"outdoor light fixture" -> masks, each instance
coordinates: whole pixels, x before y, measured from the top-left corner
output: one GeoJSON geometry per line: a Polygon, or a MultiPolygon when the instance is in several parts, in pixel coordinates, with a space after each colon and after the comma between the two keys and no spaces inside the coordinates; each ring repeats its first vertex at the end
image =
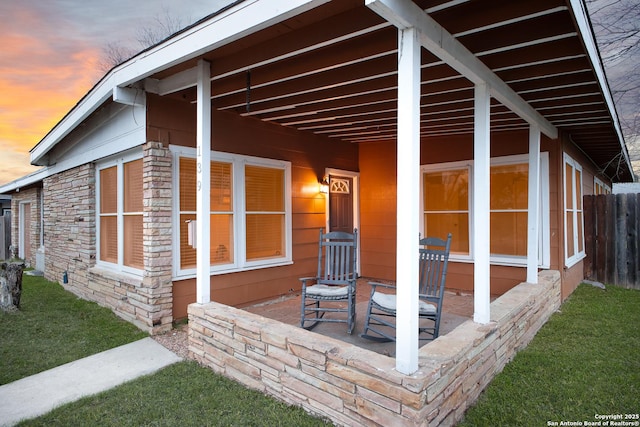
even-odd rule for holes
{"type": "Polygon", "coordinates": [[[327,175],[326,174],[320,182],[319,180],[320,193],[327,194],[329,193],[329,179],[327,175]]]}

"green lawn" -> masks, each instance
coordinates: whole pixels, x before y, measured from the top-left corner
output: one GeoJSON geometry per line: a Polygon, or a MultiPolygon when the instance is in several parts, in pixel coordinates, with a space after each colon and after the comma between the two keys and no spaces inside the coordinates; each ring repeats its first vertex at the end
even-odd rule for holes
{"type": "MultiPolygon", "coordinates": [[[[140,378],[109,391],[63,406],[37,419],[26,421],[19,425],[62,426],[320,426],[328,423],[310,416],[302,408],[292,407],[236,383],[192,362],[181,362],[168,367],[152,375],[140,378]]],[[[20,311],[16,313],[0,313],[0,385],[111,348],[149,336],[132,325],[116,317],[110,310],[80,299],[65,291],[59,284],[49,282],[41,278],[25,275],[23,279],[23,292],[20,311]]]]}
{"type": "MultiPolygon", "coordinates": [[[[461,426],[547,426],[562,422],[598,421],[594,414],[637,414],[640,409],[640,291],[609,287],[606,291],[582,284],[542,329],[527,348],[519,353],[492,382],[474,407],[467,412],[461,426]]],[[[301,408],[291,407],[242,386],[192,362],[182,362],[164,369],[153,375],[141,378],[106,392],[61,407],[39,418],[25,422],[20,425],[181,426],[307,426],[326,425],[325,421],[309,416],[301,408]]],[[[0,333],[0,378],[5,382],[145,336],[130,325],[113,316],[110,311],[78,299],[62,290],[61,286],[36,278],[25,276],[22,313],[2,315],[0,333]]]]}
{"type": "Polygon", "coordinates": [[[312,417],[300,408],[292,407],[243,386],[193,362],[180,362],[164,369],[155,374],[132,381],[109,391],[68,404],[36,419],[21,423],[20,426],[180,426],[293,426],[298,427],[331,425],[321,420],[312,417]]]}
{"type": "Polygon", "coordinates": [[[40,277],[25,275],[23,277],[23,288],[20,311],[13,313],[0,312],[0,385],[121,345],[149,336],[130,323],[116,317],[110,310],[79,298],[63,289],[59,284],[50,282],[40,277]]]}
{"type": "Polygon", "coordinates": [[[474,407],[467,412],[462,426],[546,426],[558,422],[598,422],[594,414],[640,414],[640,291],[608,286],[606,291],[583,283],[568,299],[539,332],[527,348],[519,353],[492,382],[474,407]]]}

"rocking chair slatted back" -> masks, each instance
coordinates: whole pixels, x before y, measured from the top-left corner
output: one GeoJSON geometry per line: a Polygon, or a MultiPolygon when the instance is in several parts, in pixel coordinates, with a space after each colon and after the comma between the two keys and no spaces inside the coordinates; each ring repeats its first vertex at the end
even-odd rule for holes
{"type": "Polygon", "coordinates": [[[321,231],[318,260],[318,283],[331,285],[344,284],[349,280],[356,278],[356,234],[351,234],[343,232],[332,232],[324,234],[321,231]]]}
{"type": "Polygon", "coordinates": [[[419,295],[428,299],[442,299],[444,290],[444,282],[446,278],[448,263],[448,256],[450,248],[451,236],[450,233],[446,241],[438,238],[432,237],[421,239],[419,243],[420,247],[419,252],[420,261],[419,262],[419,295]]]}

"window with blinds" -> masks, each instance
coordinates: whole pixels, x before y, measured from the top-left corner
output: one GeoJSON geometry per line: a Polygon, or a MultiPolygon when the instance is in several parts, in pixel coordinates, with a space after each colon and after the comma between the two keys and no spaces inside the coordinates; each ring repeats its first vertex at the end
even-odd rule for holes
{"type": "MultiPolygon", "coordinates": [[[[233,182],[233,164],[226,162],[211,161],[210,220],[210,259],[212,265],[230,264],[234,262],[233,237],[234,239],[233,227],[234,221],[232,180],[233,182]]],[[[180,249],[180,269],[196,268],[196,250],[188,243],[188,222],[196,220],[196,158],[179,157],[179,185],[180,195],[179,199],[180,249]]]]}
{"type": "Polygon", "coordinates": [[[109,267],[136,273],[144,268],[143,239],[143,164],[142,159],[131,156],[126,157],[97,166],[97,174],[98,181],[97,190],[98,231],[97,235],[98,245],[98,262],[106,263],[109,267]]]}
{"type": "Polygon", "coordinates": [[[100,204],[99,219],[100,241],[100,250],[99,259],[106,262],[113,263],[118,263],[118,229],[117,224],[118,220],[117,197],[118,190],[117,175],[117,166],[101,169],[99,173],[100,179],[99,198],[100,204]]]}
{"type": "Polygon", "coordinates": [[[605,184],[603,181],[596,177],[594,177],[594,195],[604,195],[611,194],[611,188],[610,186],[605,184]]]}
{"type": "MultiPolygon", "coordinates": [[[[212,151],[210,193],[210,260],[212,273],[221,272],[241,271],[291,262],[290,208],[290,164],[286,162],[212,151]]],[[[196,220],[196,195],[197,177],[195,151],[184,147],[174,147],[175,166],[177,170],[179,194],[178,193],[176,220],[178,224],[174,251],[176,263],[175,275],[185,277],[194,274],[196,266],[196,250],[188,242],[188,221],[196,220]]]]}
{"type": "Polygon", "coordinates": [[[124,163],[123,186],[123,195],[124,201],[123,218],[124,234],[123,232],[124,265],[134,268],[140,269],[144,269],[143,240],[143,187],[142,158],[131,162],[124,163]]]}
{"type": "Polygon", "coordinates": [[[582,169],[580,165],[565,153],[564,160],[565,207],[565,262],[567,266],[573,265],[585,256],[584,243],[584,228],[582,198],[582,169]]]}
{"type": "Polygon", "coordinates": [[[528,201],[528,164],[519,164],[492,166],[490,172],[490,186],[491,190],[490,201],[490,254],[517,256],[527,256],[527,237],[528,215],[527,207],[528,201]]]}
{"type": "MultiPolygon", "coordinates": [[[[489,248],[492,262],[508,265],[519,265],[526,261],[528,232],[528,155],[523,155],[491,158],[490,175],[490,241],[489,248]]],[[[473,195],[471,181],[473,163],[469,162],[456,162],[422,167],[423,226],[424,236],[446,237],[449,232],[453,235],[451,253],[461,259],[469,259],[473,257],[471,250],[472,226],[472,214],[470,206],[473,195]]],[[[541,220],[547,229],[540,231],[540,252],[538,256],[541,265],[546,265],[549,245],[548,230],[548,165],[546,156],[541,156],[541,181],[540,206],[541,220]]]]}
{"type": "Polygon", "coordinates": [[[247,260],[255,260],[269,258],[281,257],[285,255],[284,228],[285,224],[284,181],[284,173],[283,169],[277,169],[246,165],[245,171],[246,234],[246,254],[247,260]]]}
{"type": "Polygon", "coordinates": [[[451,253],[469,255],[469,168],[464,168],[424,173],[423,178],[424,222],[425,236],[431,236],[445,238],[450,232],[455,237],[451,244],[451,253]]]}

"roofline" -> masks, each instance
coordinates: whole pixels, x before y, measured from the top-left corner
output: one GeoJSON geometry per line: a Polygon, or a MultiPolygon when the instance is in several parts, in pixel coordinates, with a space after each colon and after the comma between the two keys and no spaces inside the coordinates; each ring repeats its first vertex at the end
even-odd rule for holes
{"type": "Polygon", "coordinates": [[[620,124],[617,112],[604,69],[598,46],[596,42],[591,23],[584,0],[570,0],[569,3],[577,24],[588,55],[600,84],[600,88],[603,94],[610,114],[613,121],[614,126],[627,167],[631,177],[634,177],[634,172],[620,124]]]}
{"type": "Polygon", "coordinates": [[[29,186],[39,182],[50,175],[49,168],[42,168],[32,173],[27,175],[26,175],[8,183],[0,186],[0,194],[8,194],[12,192],[17,192],[21,188],[29,186]]]}
{"type": "Polygon", "coordinates": [[[32,165],[45,165],[44,158],[49,151],[111,96],[115,87],[123,87],[139,81],[156,73],[193,58],[267,27],[324,4],[330,0],[271,0],[267,1],[247,1],[237,2],[215,13],[169,38],[159,44],[141,52],[137,55],[112,69],[62,118],[37,145],[30,150],[32,165]]]}
{"type": "MultiPolygon", "coordinates": [[[[114,88],[127,86],[165,69],[203,54],[209,51],[296,15],[324,4],[330,0],[271,0],[267,2],[256,0],[235,2],[175,34],[162,42],[145,50],[109,71],[45,136],[37,145],[30,150],[32,165],[48,166],[45,157],[50,150],[107,100],[112,97],[114,88]]],[[[569,5],[574,16],[588,55],[596,74],[617,134],[629,173],[633,176],[633,169],[621,129],[618,117],[599,53],[589,18],[583,0],[569,0],[569,5]]]]}

